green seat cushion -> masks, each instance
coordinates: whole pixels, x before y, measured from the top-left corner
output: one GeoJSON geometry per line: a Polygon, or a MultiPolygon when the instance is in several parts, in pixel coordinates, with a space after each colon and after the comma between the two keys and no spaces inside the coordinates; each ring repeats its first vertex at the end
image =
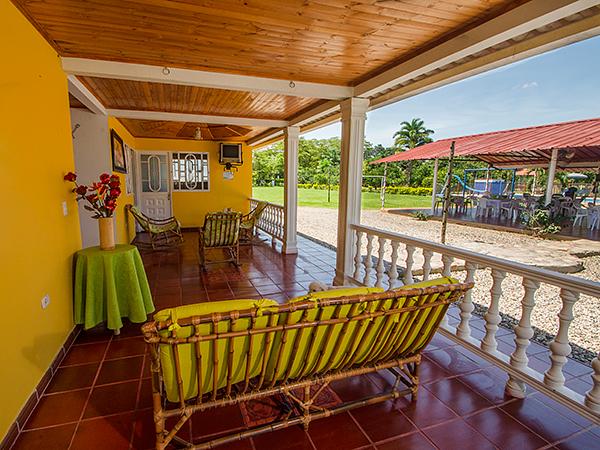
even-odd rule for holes
{"type": "MultiPolygon", "coordinates": [[[[203,315],[214,313],[224,313],[236,310],[240,311],[255,308],[262,308],[277,307],[278,303],[272,300],[262,299],[260,300],[232,300],[200,303],[161,310],[155,314],[154,319],[160,321],[165,321],[170,318],[175,321],[192,316],[203,315]]],[[[177,346],[180,364],[184,399],[188,399],[198,395],[197,362],[195,344],[182,344],[177,346]]],[[[175,369],[175,357],[173,347],[166,344],[159,344],[159,350],[164,384],[168,400],[174,402],[179,400],[178,384],[175,369]]],[[[232,383],[236,383],[244,380],[246,368],[245,355],[249,348],[251,338],[244,336],[233,338],[233,350],[232,383]]],[[[202,357],[202,393],[211,392],[213,388],[213,342],[203,342],[200,344],[202,357]]],[[[227,365],[229,349],[224,340],[219,340],[217,347],[217,358],[219,362],[219,369],[217,373],[217,389],[225,386],[227,382],[227,365]]],[[[265,334],[252,337],[252,356],[250,366],[250,379],[260,373],[262,358],[262,350],[264,350],[265,334]]],[[[220,323],[217,332],[222,332],[244,330],[250,328],[250,319],[238,319],[231,330],[226,330],[226,323],[220,323]]],[[[177,337],[186,338],[195,333],[194,326],[175,327],[177,337]]],[[[207,335],[214,331],[212,324],[204,324],[199,327],[200,335],[207,335]]],[[[255,327],[259,328],[267,326],[267,317],[257,317],[255,327]]],[[[160,333],[162,337],[166,337],[170,334],[167,329],[160,333]]]]}

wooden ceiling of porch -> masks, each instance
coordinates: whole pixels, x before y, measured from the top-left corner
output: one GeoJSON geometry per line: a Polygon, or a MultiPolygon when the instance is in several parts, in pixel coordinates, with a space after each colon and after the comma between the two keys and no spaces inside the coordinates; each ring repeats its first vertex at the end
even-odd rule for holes
{"type": "Polygon", "coordinates": [[[90,77],[80,77],[81,81],[95,94],[105,107],[112,109],[121,109],[158,111],[212,115],[284,120],[288,117],[296,114],[318,102],[318,99],[300,97],[261,92],[252,92],[205,88],[201,87],[90,77]]]}
{"type": "Polygon", "coordinates": [[[47,0],[43,1],[13,0],[41,32],[61,56],[78,57],[205,70],[292,80],[351,85],[384,68],[388,65],[436,41],[486,20],[525,1],[491,0],[449,0],[424,3],[419,0],[389,1],[291,0],[221,0],[217,2],[184,0],[175,1],[159,0],[47,0]]]}
{"type": "MultiPolygon", "coordinates": [[[[157,68],[180,68],[220,74],[268,78],[254,88],[221,82],[206,88],[202,83],[166,84],[160,79],[118,75],[114,73],[74,72],[79,80],[107,110],[133,112],[187,113],[199,115],[188,120],[223,122],[246,126],[250,130],[242,140],[248,140],[266,130],[271,134],[284,126],[265,121],[298,121],[306,112],[321,108],[321,104],[348,97],[340,89],[352,89],[402,63],[409,63],[423,54],[511,10],[532,5],[532,0],[449,0],[424,2],[420,0],[285,0],[221,0],[217,2],[205,0],[11,0],[56,50],[60,57],[151,65],[157,68]],[[321,83],[316,90],[292,91],[268,86],[271,80],[294,87],[295,83],[321,83]]],[[[177,136],[182,130],[198,126],[181,117],[121,113],[118,117],[128,117],[130,131],[149,137],[163,137],[163,133],[177,136]],[[140,119],[155,119],[156,127],[149,126],[150,121],[140,119]]],[[[311,115],[300,125],[311,126],[311,120],[325,120],[332,111],[315,118],[311,115]]],[[[364,90],[356,95],[374,98],[387,92],[368,93],[364,90]]],[[[410,84],[417,77],[401,81],[410,84]]]]}
{"type": "Polygon", "coordinates": [[[123,124],[134,137],[141,138],[189,139],[195,139],[195,134],[196,128],[200,128],[201,132],[202,140],[238,142],[243,142],[257,135],[266,130],[266,127],[245,127],[233,125],[225,125],[201,123],[166,121],[150,120],[128,119],[119,119],[123,124]]]}

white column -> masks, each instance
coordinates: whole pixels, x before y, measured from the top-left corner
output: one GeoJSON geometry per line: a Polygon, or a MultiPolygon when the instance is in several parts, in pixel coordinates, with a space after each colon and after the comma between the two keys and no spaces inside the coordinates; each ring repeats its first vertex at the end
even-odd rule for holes
{"type": "Polygon", "coordinates": [[[364,134],[366,113],[370,100],[361,98],[350,98],[341,102],[341,120],[342,126],[339,200],[338,217],[337,244],[336,271],[335,284],[342,285],[345,281],[345,277],[352,274],[353,266],[353,253],[354,249],[353,234],[349,225],[360,223],[362,174],[362,170],[364,147],[364,134]]]}
{"type": "Polygon", "coordinates": [[[556,172],[558,153],[558,149],[554,148],[552,151],[551,159],[548,170],[548,177],[546,189],[545,202],[546,205],[550,203],[552,199],[553,187],[556,172]]]}
{"type": "Polygon", "coordinates": [[[297,253],[297,217],[298,195],[298,147],[300,127],[287,127],[284,131],[284,234],[283,253],[289,254],[293,254],[297,253]]]}
{"type": "Polygon", "coordinates": [[[434,161],[433,181],[432,192],[431,210],[431,214],[434,214],[434,210],[436,201],[437,191],[438,174],[439,164],[439,160],[437,157],[434,161]]]}

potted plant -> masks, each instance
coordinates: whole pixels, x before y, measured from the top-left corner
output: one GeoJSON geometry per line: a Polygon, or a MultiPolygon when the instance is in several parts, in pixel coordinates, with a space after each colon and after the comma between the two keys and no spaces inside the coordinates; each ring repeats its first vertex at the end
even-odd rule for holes
{"type": "Polygon", "coordinates": [[[77,176],[74,172],[69,172],[64,176],[64,180],[74,183],[75,187],[71,190],[77,195],[77,201],[81,200],[85,201],[84,208],[93,213],[93,218],[98,219],[100,242],[100,248],[103,250],[111,250],[115,248],[113,214],[117,205],[116,201],[121,193],[119,176],[115,175],[111,175],[104,173],[99,176],[99,182],[94,182],[90,185],[81,185],[76,182],[77,176]]]}

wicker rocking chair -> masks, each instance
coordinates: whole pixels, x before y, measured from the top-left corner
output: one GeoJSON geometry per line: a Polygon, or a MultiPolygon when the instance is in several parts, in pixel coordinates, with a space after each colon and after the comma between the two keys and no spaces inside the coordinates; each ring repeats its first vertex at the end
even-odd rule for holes
{"type": "Polygon", "coordinates": [[[240,238],[241,244],[252,244],[254,240],[255,234],[255,228],[259,221],[261,216],[268,205],[268,202],[261,201],[257,203],[256,207],[249,213],[243,216],[240,226],[240,238]]]}
{"type": "Polygon", "coordinates": [[[139,240],[137,236],[131,243],[139,247],[148,247],[157,250],[175,247],[183,243],[183,238],[179,221],[174,216],[166,219],[154,219],[147,216],[138,208],[133,205],[129,204],[125,206],[125,210],[129,211],[139,225],[150,237],[150,243],[139,240]]]}
{"type": "Polygon", "coordinates": [[[238,212],[218,212],[214,213],[208,213],[205,217],[204,226],[199,229],[199,259],[200,265],[204,270],[207,264],[230,262],[237,266],[239,265],[239,246],[240,226],[242,214],[238,212]],[[231,256],[228,259],[208,261],[206,259],[206,249],[222,249],[231,256]]]}

